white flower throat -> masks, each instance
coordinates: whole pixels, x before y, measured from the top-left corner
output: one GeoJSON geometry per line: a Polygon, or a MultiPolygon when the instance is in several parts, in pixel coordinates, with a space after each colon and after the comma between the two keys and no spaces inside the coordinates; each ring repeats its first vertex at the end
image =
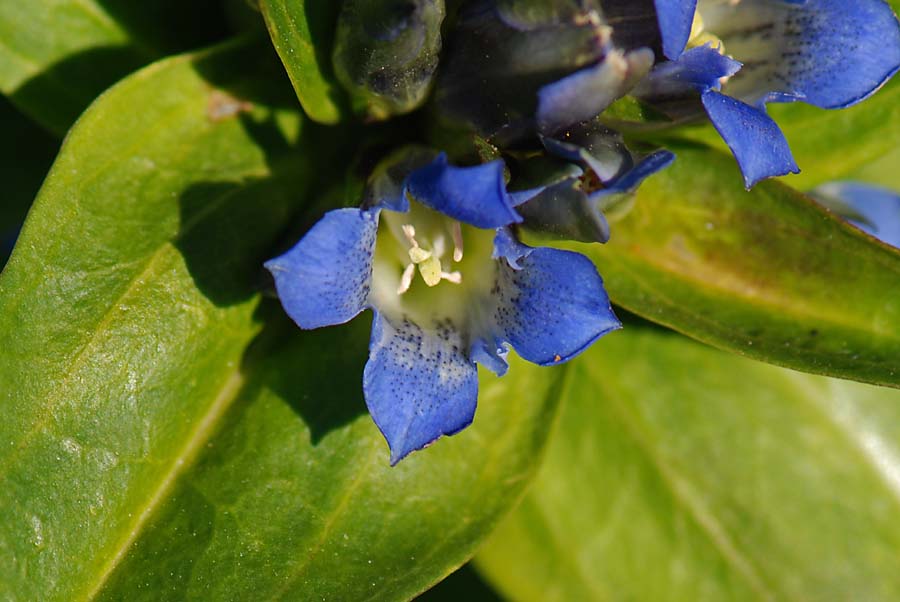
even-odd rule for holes
{"type": "Polygon", "coordinates": [[[495,280],[496,262],[492,258],[495,230],[481,229],[465,224],[429,208],[411,199],[409,212],[403,213],[385,210],[380,214],[373,269],[372,291],[373,299],[379,310],[396,319],[406,317],[423,326],[431,324],[437,316],[453,319],[455,323],[462,324],[472,309],[490,297],[490,290],[495,280]]]}

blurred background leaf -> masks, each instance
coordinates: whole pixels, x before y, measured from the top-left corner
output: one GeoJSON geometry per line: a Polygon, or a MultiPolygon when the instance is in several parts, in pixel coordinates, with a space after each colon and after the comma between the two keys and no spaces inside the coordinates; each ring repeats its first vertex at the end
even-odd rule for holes
{"type": "Polygon", "coordinates": [[[259,0],[259,4],[274,45],[294,86],[295,91],[307,115],[315,121],[326,124],[333,124],[345,118],[348,109],[346,96],[336,79],[332,65],[332,50],[336,24],[342,3],[331,0],[259,0]]]}
{"type": "Polygon", "coordinates": [[[162,56],[205,46],[226,36],[228,31],[222,0],[213,0],[136,2],[132,0],[29,0],[24,2],[8,1],[0,4],[0,92],[8,96],[14,104],[55,135],[62,136],[78,116],[97,95],[126,74],[162,56]]]}
{"type": "Polygon", "coordinates": [[[499,528],[476,558],[477,566],[510,600],[557,600],[896,600],[900,595],[897,553],[900,543],[900,391],[798,373],[716,351],[669,332],[632,328],[612,334],[576,362],[558,424],[539,475],[520,507],[499,528]]]}
{"type": "Polygon", "coordinates": [[[817,204],[779,182],[765,182],[745,192],[732,157],[711,149],[686,146],[678,148],[675,164],[646,181],[638,191],[633,210],[613,225],[612,239],[607,245],[580,246],[580,250],[595,258],[614,302],[637,314],[729,351],[801,370],[900,387],[900,253],[839,220],[817,204]]]}

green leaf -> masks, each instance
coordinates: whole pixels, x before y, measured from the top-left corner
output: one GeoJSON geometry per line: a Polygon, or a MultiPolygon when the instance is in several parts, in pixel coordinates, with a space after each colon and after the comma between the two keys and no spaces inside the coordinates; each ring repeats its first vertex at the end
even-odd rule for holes
{"type": "Polygon", "coordinates": [[[512,600],[651,600],[659,602],[693,600],[895,600],[900,598],[900,574],[896,571],[900,536],[900,397],[899,391],[797,373],[715,351],[670,333],[627,328],[604,339],[575,364],[570,388],[544,463],[524,502],[500,527],[476,558],[478,568],[512,600]]]}
{"type": "Polygon", "coordinates": [[[336,24],[342,3],[331,0],[259,0],[259,4],[274,45],[294,86],[298,98],[305,111],[310,118],[321,123],[333,124],[342,120],[347,112],[345,96],[334,75],[331,56],[336,24]]]}
{"type": "MultiPolygon", "coordinates": [[[[267,83],[280,67],[248,45],[235,46],[159,62],[124,80],[89,109],[69,135],[33,207],[0,284],[0,497],[0,598],[28,600],[81,600],[94,592],[152,508],[156,495],[181,468],[179,463],[216,422],[241,381],[238,368],[245,347],[260,328],[254,317],[259,267],[308,184],[308,162],[294,150],[302,123],[297,113],[271,110],[268,98],[286,98],[267,83]]],[[[327,162],[326,146],[316,151],[327,162]]]]}
{"type": "Polygon", "coordinates": [[[678,147],[675,164],[646,181],[638,191],[634,209],[614,226],[609,244],[584,246],[579,249],[595,258],[613,301],[637,314],[724,349],[787,367],[897,387],[900,381],[900,253],[839,220],[808,198],[777,182],[764,182],[747,193],[731,157],[705,148],[678,147]]]}
{"type": "Polygon", "coordinates": [[[136,2],[132,0],[30,0],[0,3],[0,92],[9,96],[16,105],[52,132],[62,136],[77,117],[98,94],[121,77],[163,55],[205,45],[222,36],[226,21],[219,0],[136,2]]]}
{"type": "Polygon", "coordinates": [[[366,411],[360,388],[371,320],[359,317],[349,326],[302,333],[285,320],[272,322],[271,332],[294,332],[289,340],[244,367],[240,390],[216,422],[212,436],[196,439],[193,448],[200,454],[186,458],[173,484],[155,497],[150,518],[121,549],[123,556],[100,593],[99,600],[158,600],[163,591],[166,599],[244,600],[409,600],[466,561],[522,492],[537,465],[536,456],[546,440],[565,370],[547,370],[516,360],[505,380],[483,374],[478,413],[473,425],[390,468],[388,447],[366,411]]]}

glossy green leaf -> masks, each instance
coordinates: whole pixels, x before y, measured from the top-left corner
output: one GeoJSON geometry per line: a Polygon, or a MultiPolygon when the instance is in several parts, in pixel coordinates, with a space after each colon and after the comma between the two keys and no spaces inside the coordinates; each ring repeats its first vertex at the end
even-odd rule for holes
{"type": "Polygon", "coordinates": [[[467,560],[521,493],[534,470],[555,412],[565,369],[549,370],[516,361],[504,380],[483,374],[478,411],[474,425],[390,467],[388,447],[366,411],[360,388],[371,320],[366,316],[347,326],[302,333],[286,320],[272,322],[271,331],[294,333],[287,342],[244,366],[240,390],[214,423],[214,432],[195,440],[196,457],[187,456],[173,484],[153,500],[152,515],[134,537],[97,599],[101,600],[308,600],[409,600],[467,560]]]}
{"type": "Polygon", "coordinates": [[[331,56],[336,24],[342,3],[331,0],[259,0],[259,4],[274,45],[294,86],[298,98],[308,116],[315,121],[333,125],[342,119],[346,111],[346,98],[334,75],[331,56]]]}
{"type": "Polygon", "coordinates": [[[163,55],[204,45],[223,35],[224,17],[219,0],[136,2],[132,0],[29,0],[0,2],[0,92],[11,97],[14,103],[51,131],[63,135],[75,119],[98,94],[121,77],[163,55]]]}
{"type": "Polygon", "coordinates": [[[670,333],[628,328],[601,341],[574,365],[571,385],[541,470],[523,503],[500,527],[475,559],[480,568],[512,601],[628,600],[678,601],[767,600],[895,600],[900,598],[900,573],[896,572],[900,537],[900,391],[803,374],[725,354],[670,333]]]}
{"type": "Polygon", "coordinates": [[[81,601],[92,597],[147,519],[147,511],[181,469],[181,463],[222,413],[238,387],[241,353],[260,328],[253,316],[257,304],[256,283],[264,260],[307,186],[308,163],[293,149],[302,126],[298,113],[270,110],[267,98],[284,95],[268,84],[278,62],[243,45],[159,62],[126,79],[93,105],[70,133],[34,205],[0,283],[0,516],[0,599],[81,601]]]}
{"type": "Polygon", "coordinates": [[[672,166],[646,181],[638,191],[633,211],[613,225],[611,243],[580,248],[595,258],[614,302],[640,315],[727,350],[792,368],[892,386],[900,384],[900,253],[839,220],[807,198],[778,182],[764,182],[747,193],[731,157],[709,149],[685,147],[676,149],[677,158],[672,166]]]}

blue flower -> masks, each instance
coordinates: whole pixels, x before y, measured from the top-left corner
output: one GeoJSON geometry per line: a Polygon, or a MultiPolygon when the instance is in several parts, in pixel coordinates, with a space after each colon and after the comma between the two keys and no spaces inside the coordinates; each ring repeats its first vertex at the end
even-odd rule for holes
{"type": "Polygon", "coordinates": [[[689,88],[699,93],[704,110],[737,159],[748,188],[765,178],[799,171],[782,132],[766,112],[766,103],[802,101],[826,109],[844,108],[867,98],[900,69],[900,26],[889,6],[881,0],[655,0],[664,53],[672,62],[659,64],[635,93],[643,98],[665,102],[689,88]],[[734,61],[715,56],[721,51],[733,57],[734,61]]]}
{"type": "Polygon", "coordinates": [[[900,194],[893,190],[860,182],[844,181],[824,184],[812,191],[811,195],[823,204],[864,231],[887,244],[900,249],[900,194]]]}
{"type": "Polygon", "coordinates": [[[315,328],[347,322],[369,307],[374,313],[368,360],[363,377],[363,391],[370,413],[389,444],[392,464],[441,437],[460,431],[473,421],[478,391],[476,361],[500,375],[507,371],[506,350],[510,344],[524,359],[545,366],[570,360],[604,334],[620,327],[594,265],[584,256],[569,251],[525,246],[517,240],[511,227],[521,221],[504,183],[504,164],[500,160],[472,167],[452,167],[445,156],[416,149],[392,157],[372,177],[363,207],[329,211],[288,253],[267,262],[284,309],[301,328],[315,328]]]}

